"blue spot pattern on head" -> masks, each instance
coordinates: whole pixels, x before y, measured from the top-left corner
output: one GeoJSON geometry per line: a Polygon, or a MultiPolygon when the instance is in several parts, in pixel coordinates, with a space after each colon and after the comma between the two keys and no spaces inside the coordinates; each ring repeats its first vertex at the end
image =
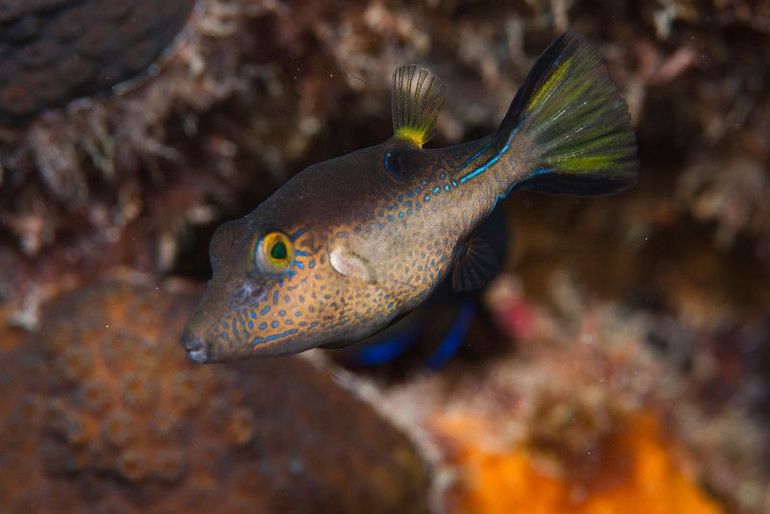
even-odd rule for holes
{"type": "Polygon", "coordinates": [[[279,333],[270,335],[263,337],[257,337],[252,340],[252,345],[256,346],[261,343],[273,341],[277,340],[284,337],[298,333],[300,331],[297,329],[292,329],[279,333]]]}
{"type": "MultiPolygon", "coordinates": [[[[254,345],[263,342],[272,341],[300,332],[296,327],[273,334],[255,336],[255,330],[264,331],[270,328],[276,329],[297,323],[303,326],[299,319],[292,320],[288,318],[286,309],[281,308],[290,304],[291,296],[280,291],[286,286],[287,290],[292,290],[292,278],[307,267],[314,268],[316,263],[309,258],[311,254],[306,242],[300,241],[306,230],[300,229],[288,235],[295,246],[295,258],[289,270],[276,281],[276,287],[271,298],[266,295],[262,295],[251,309],[243,309],[230,311],[227,319],[222,322],[223,331],[220,335],[225,341],[238,340],[242,338],[250,339],[254,345]],[[267,320],[263,318],[271,312],[271,305],[280,309],[277,314],[282,317],[278,320],[267,320]]],[[[305,299],[300,297],[300,303],[305,299]]],[[[311,328],[317,326],[316,322],[311,328]]]]}

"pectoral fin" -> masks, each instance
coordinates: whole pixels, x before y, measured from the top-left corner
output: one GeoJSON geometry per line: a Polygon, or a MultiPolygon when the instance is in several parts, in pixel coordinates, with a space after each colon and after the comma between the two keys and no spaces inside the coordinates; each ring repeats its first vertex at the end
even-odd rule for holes
{"type": "Polygon", "coordinates": [[[461,292],[484,288],[497,274],[501,265],[497,256],[491,245],[484,239],[477,235],[472,235],[464,244],[457,256],[452,276],[452,284],[455,291],[461,292]]]}

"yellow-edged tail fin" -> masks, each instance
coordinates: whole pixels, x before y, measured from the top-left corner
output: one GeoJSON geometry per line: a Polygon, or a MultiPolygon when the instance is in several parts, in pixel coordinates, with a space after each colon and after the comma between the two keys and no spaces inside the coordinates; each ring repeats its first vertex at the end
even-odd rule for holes
{"type": "Polygon", "coordinates": [[[548,47],[535,64],[516,95],[498,131],[498,137],[509,139],[515,134],[528,138],[533,144],[532,153],[534,164],[524,179],[515,184],[515,188],[557,193],[588,195],[613,193],[635,185],[638,169],[636,138],[632,129],[626,104],[619,89],[607,76],[598,56],[580,36],[567,32],[548,47]]]}
{"type": "Polygon", "coordinates": [[[393,74],[392,105],[392,112],[394,135],[399,138],[406,140],[421,148],[433,135],[438,114],[446,98],[446,88],[438,77],[429,70],[418,65],[410,64],[396,69],[393,74]]]}

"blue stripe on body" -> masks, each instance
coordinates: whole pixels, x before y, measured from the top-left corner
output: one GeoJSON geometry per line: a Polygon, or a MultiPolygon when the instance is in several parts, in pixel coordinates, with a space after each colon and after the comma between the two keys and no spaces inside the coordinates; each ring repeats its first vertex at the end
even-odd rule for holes
{"type": "Polygon", "coordinates": [[[476,160],[479,156],[487,150],[489,146],[489,142],[488,144],[483,145],[481,149],[478,151],[472,156],[464,162],[461,164],[460,169],[464,168],[472,162],[476,160]]]}
{"type": "Polygon", "coordinates": [[[510,139],[506,145],[502,147],[500,151],[484,164],[476,168],[469,173],[461,177],[460,183],[463,184],[488,170],[491,166],[495,164],[510,147],[510,139]]]}
{"type": "MultiPolygon", "coordinates": [[[[482,174],[498,161],[509,149],[512,141],[517,132],[516,130],[512,131],[507,140],[505,145],[493,156],[486,162],[460,178],[460,183],[463,184],[472,179],[482,174]]],[[[460,169],[464,168],[463,164],[460,169]]],[[[470,159],[468,162],[474,159],[470,159]]]]}

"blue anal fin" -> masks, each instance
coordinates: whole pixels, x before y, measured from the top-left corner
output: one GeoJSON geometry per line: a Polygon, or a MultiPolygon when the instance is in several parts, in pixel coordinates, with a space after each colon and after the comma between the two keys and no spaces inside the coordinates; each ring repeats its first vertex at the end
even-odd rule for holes
{"type": "Polygon", "coordinates": [[[417,333],[413,330],[405,330],[396,334],[389,338],[379,342],[361,347],[352,358],[358,365],[367,366],[377,366],[391,362],[403,354],[414,344],[417,333]]]}
{"type": "Polygon", "coordinates": [[[428,358],[425,364],[429,369],[434,370],[440,369],[454,356],[461,346],[469,329],[476,310],[476,300],[470,299],[463,302],[456,318],[446,335],[435,351],[428,358]]]}

